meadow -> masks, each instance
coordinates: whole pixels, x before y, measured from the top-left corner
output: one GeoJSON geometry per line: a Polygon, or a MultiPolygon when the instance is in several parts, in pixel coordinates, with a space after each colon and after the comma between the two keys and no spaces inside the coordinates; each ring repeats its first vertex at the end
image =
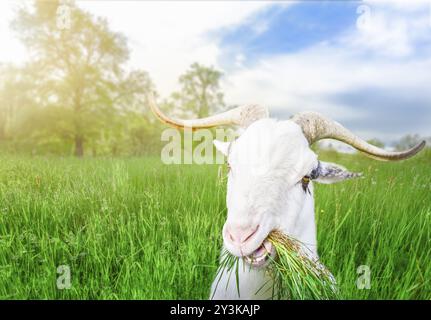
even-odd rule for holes
{"type": "MultiPolygon", "coordinates": [[[[71,158],[0,155],[0,299],[208,299],[211,282],[215,276],[222,242],[221,231],[226,215],[225,202],[225,182],[219,178],[219,165],[163,165],[158,157],[136,158],[71,158]],[[65,264],[71,269],[71,288],[62,290],[57,288],[57,267],[65,264]]],[[[317,185],[315,189],[319,252],[322,262],[332,271],[339,285],[341,297],[347,299],[431,299],[431,152],[427,150],[417,157],[400,163],[385,163],[367,159],[358,155],[322,154],[321,159],[334,161],[354,170],[364,172],[364,178],[333,185],[317,185]],[[361,290],[356,287],[357,268],[362,265],[369,266],[371,273],[371,288],[361,290]]]]}

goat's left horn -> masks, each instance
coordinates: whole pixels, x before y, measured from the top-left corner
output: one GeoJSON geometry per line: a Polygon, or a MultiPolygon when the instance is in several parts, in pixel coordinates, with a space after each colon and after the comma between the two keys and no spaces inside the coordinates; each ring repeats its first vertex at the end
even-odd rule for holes
{"type": "Polygon", "coordinates": [[[153,94],[149,92],[148,98],[149,104],[154,114],[163,122],[173,127],[182,129],[186,128],[190,128],[194,130],[213,127],[223,125],[238,125],[245,128],[255,121],[260,119],[269,117],[269,113],[267,108],[259,105],[247,105],[238,107],[216,115],[203,118],[190,120],[178,119],[174,119],[167,116],[158,108],[153,94]]]}
{"type": "Polygon", "coordinates": [[[330,119],[318,113],[312,112],[302,112],[292,117],[291,119],[300,126],[310,145],[321,139],[330,138],[338,140],[346,143],[369,156],[378,160],[391,160],[391,161],[407,159],[413,156],[423,149],[425,145],[425,141],[422,142],[410,149],[399,152],[390,152],[370,144],[355,135],[347,129],[337,122],[330,119]]]}

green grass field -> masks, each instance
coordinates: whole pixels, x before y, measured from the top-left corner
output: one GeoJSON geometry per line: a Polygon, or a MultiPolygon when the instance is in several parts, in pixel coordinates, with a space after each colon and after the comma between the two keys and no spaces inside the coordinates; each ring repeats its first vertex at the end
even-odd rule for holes
{"type": "MultiPolygon", "coordinates": [[[[208,299],[211,282],[215,276],[222,239],[221,230],[225,217],[225,184],[218,179],[218,165],[163,165],[158,158],[114,159],[33,158],[2,155],[0,159],[0,299],[208,299]],[[57,290],[57,267],[61,265],[71,266],[71,289],[57,290]]],[[[356,156],[325,154],[321,159],[334,161],[365,174],[365,178],[333,185],[320,185],[316,187],[316,205],[319,251],[322,260],[336,277],[342,297],[348,299],[431,299],[431,155],[429,151],[416,158],[402,163],[383,163],[356,156]],[[360,265],[369,265],[371,272],[371,289],[359,290],[356,285],[357,269],[360,265]]]]}

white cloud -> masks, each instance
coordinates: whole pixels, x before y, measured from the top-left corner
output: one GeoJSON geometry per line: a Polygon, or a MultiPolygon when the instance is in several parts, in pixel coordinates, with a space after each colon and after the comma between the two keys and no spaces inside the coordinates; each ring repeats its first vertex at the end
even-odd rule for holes
{"type": "Polygon", "coordinates": [[[269,21],[265,20],[260,20],[256,22],[256,23],[252,25],[252,29],[255,33],[255,35],[260,35],[267,31],[268,31],[269,27],[269,21]]]}
{"type": "Polygon", "coordinates": [[[246,56],[242,53],[239,53],[235,55],[235,66],[239,68],[243,67],[245,65],[243,65],[246,60],[246,56]]]}
{"type": "Polygon", "coordinates": [[[411,1],[381,1],[371,0],[365,2],[358,9],[357,29],[353,33],[349,33],[344,40],[346,45],[351,46],[358,50],[370,50],[381,55],[400,57],[407,56],[414,52],[415,43],[422,40],[430,40],[431,18],[431,1],[427,0],[411,1]]]}
{"type": "MultiPolygon", "coordinates": [[[[419,10],[424,8],[424,0],[407,6],[404,2],[396,2],[391,6],[391,2],[376,3],[372,0],[372,22],[367,30],[353,28],[345,32],[341,37],[322,44],[318,44],[298,52],[266,56],[246,69],[232,70],[225,78],[224,86],[227,101],[234,104],[257,103],[269,106],[272,112],[278,114],[286,114],[286,110],[293,113],[309,109],[321,112],[343,122],[343,121],[363,119],[364,123],[373,116],[370,110],[355,109],[350,106],[342,105],[334,101],[333,96],[372,88],[384,92],[396,92],[414,96],[429,91],[428,87],[431,82],[431,56],[420,55],[416,46],[420,41],[431,49],[430,27],[427,23],[428,19],[427,11],[419,10]]],[[[377,127],[375,130],[362,129],[356,132],[368,139],[378,136],[388,141],[402,134],[402,128],[394,128],[393,134],[381,133],[377,127]]],[[[417,132],[430,135],[429,128],[417,128],[417,132]]]]}
{"type": "MultiPolygon", "coordinates": [[[[90,12],[96,16],[106,17],[112,30],[122,32],[128,37],[131,50],[130,66],[148,70],[162,96],[166,96],[176,89],[178,78],[193,62],[199,62],[206,65],[212,65],[219,68],[218,59],[221,50],[218,43],[218,37],[209,33],[225,28],[230,28],[243,23],[254,14],[260,10],[271,5],[269,1],[203,1],[199,2],[195,1],[77,1],[78,6],[90,12]]],[[[11,31],[8,25],[14,16],[14,9],[17,5],[17,1],[0,1],[0,42],[5,50],[0,51],[0,62],[22,62],[28,58],[28,53],[11,31]]]]}
{"type": "Polygon", "coordinates": [[[385,14],[375,12],[370,15],[369,21],[362,27],[358,29],[358,33],[356,37],[350,38],[346,41],[348,45],[356,47],[360,49],[369,49],[384,55],[405,56],[411,53],[413,49],[408,34],[408,27],[406,21],[400,18],[386,19],[385,14]]]}
{"type": "Polygon", "coordinates": [[[430,6],[430,0],[364,0],[364,3],[371,6],[376,7],[392,9],[406,13],[414,11],[422,10],[430,6]]]}
{"type": "Polygon", "coordinates": [[[253,2],[193,1],[181,2],[175,1],[80,1],[79,6],[97,15],[108,17],[112,29],[124,32],[130,39],[132,48],[131,65],[145,69],[149,72],[162,96],[166,96],[176,89],[178,78],[194,61],[220,68],[218,61],[221,49],[215,36],[207,35],[212,31],[233,27],[242,23],[248,18],[271,3],[260,1],[253,2]]]}

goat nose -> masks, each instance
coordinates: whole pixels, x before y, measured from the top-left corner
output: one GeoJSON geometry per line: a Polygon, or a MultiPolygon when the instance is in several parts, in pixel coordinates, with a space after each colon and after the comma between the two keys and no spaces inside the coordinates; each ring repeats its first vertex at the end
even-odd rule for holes
{"type": "Polygon", "coordinates": [[[227,233],[228,236],[231,241],[238,244],[242,244],[246,242],[255,234],[259,227],[259,224],[258,226],[252,227],[242,227],[240,226],[236,227],[232,227],[228,226],[226,229],[227,233]]]}

